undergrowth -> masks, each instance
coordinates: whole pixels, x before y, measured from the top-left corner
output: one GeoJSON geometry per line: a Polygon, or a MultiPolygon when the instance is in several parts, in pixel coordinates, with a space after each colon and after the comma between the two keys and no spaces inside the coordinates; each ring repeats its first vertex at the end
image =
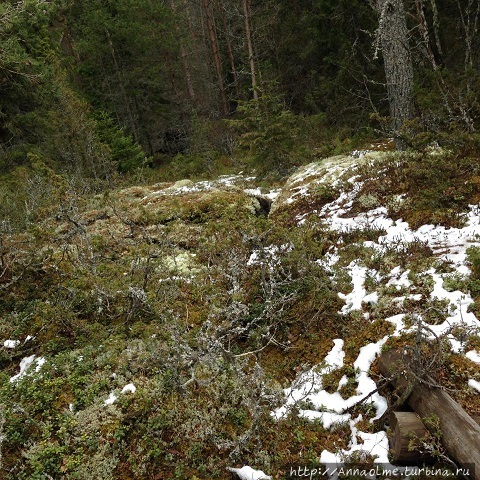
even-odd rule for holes
{"type": "MultiPolygon", "coordinates": [[[[331,232],[318,217],[318,210],[337,199],[346,184],[320,185],[310,195],[267,216],[257,198],[236,185],[194,190],[190,182],[132,187],[93,196],[78,191],[41,163],[27,173],[37,179],[32,192],[21,191],[22,198],[29,200],[34,210],[18,212],[18,228],[3,228],[0,239],[0,338],[16,340],[15,347],[0,350],[0,443],[3,474],[6,479],[64,478],[68,479],[225,478],[226,466],[249,464],[280,475],[293,463],[317,462],[321,450],[347,449],[351,431],[347,422],[329,429],[299,416],[300,403],[279,422],[270,413],[285,402],[283,389],[314,365],[321,365],[334,339],[344,338],[345,366],[323,376],[324,388],[333,393],[345,375],[339,394],[345,399],[356,393],[358,373],[353,366],[361,348],[393,334],[394,326],[384,319],[404,313],[407,326],[415,326],[421,314],[426,327],[441,324],[449,314],[445,304],[431,298],[433,279],[424,272],[432,267],[445,272],[445,289],[469,290],[479,303],[480,255],[477,246],[467,250],[472,275],[460,277],[438,262],[425,241],[402,242],[380,250],[371,246],[386,230],[371,225],[343,232],[331,232]],[[364,289],[380,294],[357,310],[341,313],[345,303],[337,293],[349,294],[353,287],[349,267],[356,262],[366,268],[364,289]],[[20,360],[34,355],[32,369],[13,382],[20,360]],[[393,268],[405,274],[411,286],[389,284],[393,268]],[[52,186],[55,203],[39,194],[47,183],[52,186]],[[328,265],[321,260],[336,251],[339,259],[328,265]],[[135,384],[136,392],[121,392],[128,384],[135,384]]],[[[384,205],[395,219],[406,219],[414,228],[430,222],[452,227],[462,225],[462,213],[480,200],[480,167],[471,157],[447,152],[425,153],[395,153],[356,168],[361,189],[353,203],[351,215],[384,205]]],[[[447,353],[435,374],[436,381],[456,390],[455,396],[470,413],[478,408],[478,401],[466,385],[469,378],[478,378],[474,365],[459,354],[447,353]]],[[[408,347],[417,340],[414,333],[389,338],[385,348],[408,347]]],[[[480,349],[478,333],[452,332],[470,349],[480,349]]],[[[374,431],[372,408],[358,404],[355,413],[364,415],[363,430],[374,431]]],[[[23,172],[17,171],[11,179],[16,186],[23,172]]]]}

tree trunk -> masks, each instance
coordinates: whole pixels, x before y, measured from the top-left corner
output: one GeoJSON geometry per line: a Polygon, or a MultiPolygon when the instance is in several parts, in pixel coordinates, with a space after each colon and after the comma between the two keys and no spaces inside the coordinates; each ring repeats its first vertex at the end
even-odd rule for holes
{"type": "MultiPolygon", "coordinates": [[[[402,0],[376,0],[376,7],[379,17],[379,26],[377,32],[376,45],[382,50],[387,86],[388,98],[393,129],[395,136],[399,135],[403,125],[413,117],[413,67],[411,55],[408,43],[408,32],[404,7],[402,0]]],[[[397,141],[397,147],[401,145],[401,141],[397,141]]]]}
{"type": "MultiPolygon", "coordinates": [[[[191,75],[190,66],[188,62],[188,58],[187,54],[182,38],[182,34],[178,26],[177,22],[175,22],[175,28],[177,35],[179,39],[179,45],[180,55],[186,83],[188,94],[191,101],[194,102],[195,98],[195,93],[191,75]]],[[[176,5],[174,0],[171,0],[172,11],[177,15],[177,10],[176,5]]]]}
{"type": "Polygon", "coordinates": [[[124,82],[122,73],[117,57],[111,36],[109,30],[105,27],[105,31],[110,51],[114,65],[115,73],[117,79],[118,85],[123,101],[123,105],[126,111],[126,118],[129,129],[132,134],[136,142],[139,142],[139,136],[137,128],[137,122],[135,117],[132,111],[130,101],[127,95],[124,82]]]}
{"type": "Polygon", "coordinates": [[[474,64],[473,60],[474,40],[478,34],[478,26],[480,11],[480,2],[477,0],[468,0],[468,4],[466,6],[461,4],[461,1],[457,0],[457,2],[461,23],[464,30],[465,40],[465,58],[464,62],[465,66],[465,71],[472,68],[474,64]]]}
{"type": "Polygon", "coordinates": [[[432,65],[433,70],[437,71],[438,67],[434,53],[431,46],[430,38],[427,21],[425,16],[424,9],[423,0],[415,0],[415,3],[417,15],[417,20],[420,33],[422,37],[424,51],[429,60],[432,65]]]}
{"type": "Polygon", "coordinates": [[[221,106],[222,112],[225,116],[228,112],[228,106],[225,91],[222,70],[221,61],[219,51],[217,36],[215,31],[215,27],[212,12],[210,8],[210,0],[203,0],[203,3],[206,15],[213,58],[217,76],[218,85],[221,96],[221,106]]]}
{"type": "Polygon", "coordinates": [[[438,9],[436,4],[436,0],[431,0],[431,6],[433,18],[433,27],[436,45],[437,50],[439,57],[441,63],[443,63],[443,53],[441,44],[439,30],[440,32],[440,27],[439,14],[438,9]]]}
{"type": "Polygon", "coordinates": [[[230,32],[227,23],[226,17],[224,11],[222,14],[222,19],[227,49],[229,57],[232,76],[235,92],[239,97],[239,90],[238,79],[235,64],[234,56],[232,47],[230,39],[230,32]]]}
{"type": "Polygon", "coordinates": [[[249,10],[249,0],[243,0],[243,7],[245,19],[245,25],[247,45],[250,63],[251,79],[252,88],[253,92],[253,96],[254,100],[258,100],[258,94],[256,76],[256,72],[254,56],[252,40],[250,25],[249,10]]]}

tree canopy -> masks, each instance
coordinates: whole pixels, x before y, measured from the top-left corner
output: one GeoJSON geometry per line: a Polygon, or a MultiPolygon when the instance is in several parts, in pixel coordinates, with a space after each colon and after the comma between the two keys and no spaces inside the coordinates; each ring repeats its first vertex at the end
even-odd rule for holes
{"type": "MultiPolygon", "coordinates": [[[[381,1],[281,0],[235,2],[231,0],[171,0],[165,3],[148,0],[86,0],[82,1],[10,0],[0,4],[0,160],[5,170],[28,162],[28,153],[39,154],[56,169],[80,171],[101,178],[110,170],[124,172],[145,163],[141,158],[161,159],[192,151],[198,143],[198,124],[242,118],[241,104],[268,94],[280,99],[281,107],[299,118],[321,116],[324,126],[338,131],[365,132],[401,137],[406,146],[455,134],[473,134],[478,130],[480,111],[478,101],[480,48],[478,31],[479,3],[473,0],[385,0],[381,1]],[[395,65],[409,65],[407,91],[398,90],[395,65]],[[144,154],[133,153],[133,160],[122,164],[120,151],[128,142],[144,154]],[[403,50],[393,48],[392,34],[400,35],[396,42],[403,50]],[[402,114],[399,109],[399,99],[403,99],[402,114]]],[[[210,135],[225,136],[224,129],[217,123],[210,135]]],[[[221,152],[219,140],[213,141],[206,150],[221,152]]]]}

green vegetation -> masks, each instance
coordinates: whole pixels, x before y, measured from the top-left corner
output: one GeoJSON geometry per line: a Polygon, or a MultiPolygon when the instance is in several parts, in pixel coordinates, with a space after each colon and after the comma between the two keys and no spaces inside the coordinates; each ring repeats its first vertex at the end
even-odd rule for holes
{"type": "MultiPolygon", "coordinates": [[[[309,403],[299,403],[288,417],[278,422],[270,413],[284,402],[282,390],[306,367],[321,364],[336,338],[344,338],[345,365],[323,376],[323,388],[334,394],[342,377],[346,379],[338,393],[345,399],[355,394],[359,379],[353,365],[362,347],[393,334],[394,327],[386,318],[409,311],[404,323],[415,326],[419,303],[413,300],[394,301],[407,290],[386,284],[391,270],[398,265],[411,272],[409,277],[422,299],[429,299],[423,315],[424,326],[442,324],[448,309],[447,303],[429,298],[433,280],[423,272],[440,265],[430,248],[418,241],[377,252],[364,241],[375,242],[386,231],[370,227],[340,233],[327,229],[320,219],[297,223],[303,212],[312,212],[340,196],[343,181],[353,173],[346,168],[348,157],[335,157],[345,168],[334,188],[297,175],[280,196],[294,192],[299,182],[313,193],[291,203],[277,204],[275,212],[266,218],[258,198],[244,192],[250,181],[240,176],[227,181],[167,183],[113,190],[107,194],[81,195],[60,176],[38,161],[23,172],[36,176],[39,192],[48,184],[50,202],[39,196],[29,217],[24,210],[22,230],[2,234],[1,253],[0,313],[2,338],[20,340],[18,346],[1,350],[2,462],[5,478],[125,478],[224,478],[225,467],[246,462],[279,473],[293,462],[317,461],[320,449],[348,448],[349,423],[327,429],[296,414],[309,403]],[[379,291],[379,301],[364,305],[362,311],[339,314],[344,304],[337,292],[351,292],[350,262],[361,262],[368,270],[364,281],[367,293],[379,291]],[[317,261],[338,245],[340,259],[332,269],[317,261]],[[13,381],[21,359],[36,355],[28,373],[13,381]],[[135,386],[136,392],[122,392],[129,383],[135,386]]],[[[377,207],[391,201],[381,193],[394,161],[401,173],[418,166],[418,155],[386,154],[357,168],[374,203],[359,191],[352,211],[377,207]],[[368,178],[383,178],[374,192],[368,178]]],[[[457,354],[444,355],[435,373],[438,380],[456,391],[457,399],[471,412],[479,402],[465,384],[478,376],[470,361],[457,354]]],[[[478,248],[472,246],[468,252],[472,278],[449,277],[449,290],[477,285],[478,248]]],[[[425,200],[434,204],[444,198],[444,178],[431,185],[425,200]]],[[[413,333],[390,339],[387,348],[419,342],[413,333]]],[[[375,409],[359,403],[352,412],[371,419],[375,409]]],[[[467,331],[463,335],[474,349],[479,338],[467,331]]],[[[446,152],[439,166],[456,158],[446,152]]],[[[367,419],[362,425],[363,431],[374,431],[367,419]]],[[[413,196],[412,208],[422,199],[413,196]]],[[[20,175],[20,167],[10,175],[20,175]]]]}
{"type": "MultiPolygon", "coordinates": [[[[405,39],[413,70],[410,113],[397,125],[382,42],[379,13],[370,2],[355,0],[190,1],[104,0],[5,0],[0,7],[0,477],[7,479],[223,479],[228,465],[252,464],[281,479],[288,465],[316,463],[322,450],[336,452],[347,449],[352,429],[346,419],[326,429],[321,420],[307,421],[300,410],[314,407],[310,399],[300,399],[280,422],[271,413],[285,403],[285,390],[314,367],[326,392],[347,399],[358,392],[360,370],[353,365],[365,345],[413,348],[432,364],[432,378],[449,389],[469,412],[479,411],[478,395],[466,382],[480,379],[475,363],[449,349],[452,338],[467,349],[480,351],[479,331],[461,324],[439,335],[434,350],[426,337],[456,310],[447,299],[432,298],[436,271],[446,292],[470,295],[463,316],[480,310],[480,250],[476,236],[464,251],[471,273],[459,273],[437,244],[415,237],[382,243],[389,225],[374,222],[374,211],[416,229],[426,224],[461,229],[480,200],[479,44],[473,28],[480,14],[453,1],[401,2],[411,38],[405,39]],[[319,374],[336,339],[343,339],[344,365],[319,374]],[[350,309],[354,267],[362,271],[362,288],[372,297],[350,309]],[[396,336],[391,317],[400,316],[411,331],[396,336]],[[342,228],[331,224],[356,216],[362,220],[342,228]],[[31,367],[21,374],[19,364],[29,361],[31,367]]],[[[375,433],[374,408],[365,401],[347,409],[361,431],[375,433]]],[[[367,373],[377,379],[375,363],[367,373]]]]}

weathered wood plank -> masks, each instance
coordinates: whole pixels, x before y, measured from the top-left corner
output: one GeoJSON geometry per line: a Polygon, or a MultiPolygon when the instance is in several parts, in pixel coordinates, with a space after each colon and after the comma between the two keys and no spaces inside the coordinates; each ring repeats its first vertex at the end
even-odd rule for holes
{"type": "Polygon", "coordinates": [[[411,465],[419,462],[431,460],[430,456],[416,450],[408,449],[414,437],[420,440],[426,437],[428,432],[419,415],[414,412],[392,412],[390,419],[390,429],[391,433],[389,436],[390,445],[393,455],[393,463],[398,465],[402,464],[411,465]]]}
{"type": "MultiPolygon", "coordinates": [[[[422,418],[435,414],[439,419],[442,436],[442,442],[450,456],[463,467],[468,468],[471,464],[475,464],[474,480],[480,480],[480,427],[450,395],[439,388],[433,388],[421,383],[416,383],[413,388],[407,402],[414,411],[422,418]]],[[[392,383],[400,393],[409,385],[410,381],[400,353],[393,350],[382,354],[379,360],[379,368],[384,376],[389,377],[395,373],[404,372],[392,379],[392,383]]]]}

